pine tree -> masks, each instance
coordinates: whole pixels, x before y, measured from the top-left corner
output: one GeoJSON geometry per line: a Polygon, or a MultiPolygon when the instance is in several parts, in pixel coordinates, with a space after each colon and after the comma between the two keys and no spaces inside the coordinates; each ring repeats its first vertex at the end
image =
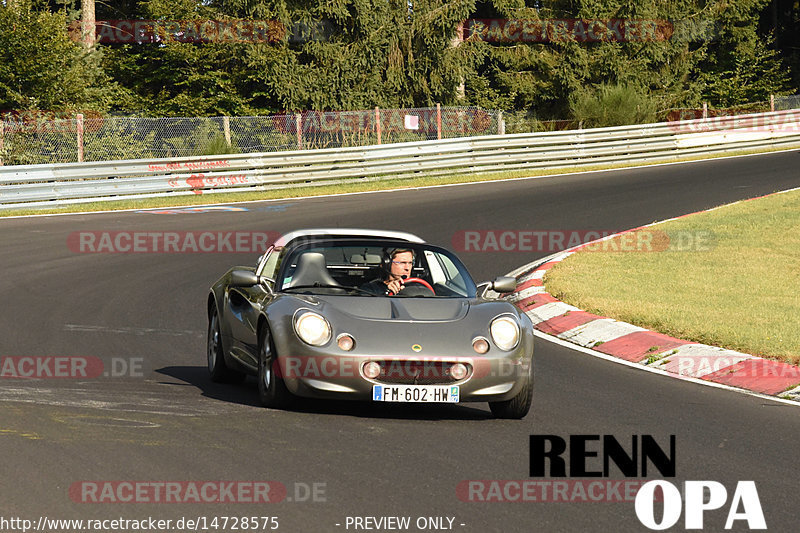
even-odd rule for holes
{"type": "Polygon", "coordinates": [[[17,0],[5,6],[0,5],[0,110],[46,110],[50,112],[65,112],[73,110],[92,110],[100,112],[107,110],[111,104],[115,88],[109,81],[100,66],[100,54],[95,50],[87,50],[78,42],[71,39],[68,30],[70,20],[64,12],[53,12],[28,0],[17,0]]]}

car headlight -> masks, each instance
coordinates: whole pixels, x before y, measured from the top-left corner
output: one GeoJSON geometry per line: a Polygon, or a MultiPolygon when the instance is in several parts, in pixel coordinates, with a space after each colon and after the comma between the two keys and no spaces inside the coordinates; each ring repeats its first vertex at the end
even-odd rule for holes
{"type": "Polygon", "coordinates": [[[321,346],[327,343],[331,337],[331,327],[327,320],[319,314],[312,312],[306,312],[295,318],[294,325],[295,330],[300,339],[309,344],[315,346],[321,346]]]}
{"type": "Polygon", "coordinates": [[[493,341],[500,349],[507,351],[511,350],[517,346],[520,336],[520,330],[516,321],[509,316],[502,316],[493,320],[490,326],[490,330],[493,341]]]}

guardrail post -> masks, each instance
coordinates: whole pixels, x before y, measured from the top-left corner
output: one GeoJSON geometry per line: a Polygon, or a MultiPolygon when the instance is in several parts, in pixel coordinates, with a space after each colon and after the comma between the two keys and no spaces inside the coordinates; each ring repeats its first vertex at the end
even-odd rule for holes
{"type": "Polygon", "coordinates": [[[381,126],[380,119],[380,113],[379,108],[377,105],[375,108],[375,118],[377,138],[377,143],[378,145],[382,144],[381,126]]]}
{"type": "Polygon", "coordinates": [[[231,140],[230,125],[230,116],[223,116],[223,132],[226,143],[228,148],[230,148],[232,144],[231,140]]]}
{"type": "Polygon", "coordinates": [[[84,115],[80,113],[77,116],[76,126],[77,132],[77,150],[78,162],[84,162],[84,115]]]}
{"type": "Polygon", "coordinates": [[[1,115],[0,118],[0,166],[3,166],[3,160],[2,156],[4,147],[4,123],[1,115]]]}
{"type": "Polygon", "coordinates": [[[703,106],[702,117],[704,120],[708,118],[708,104],[707,102],[703,102],[703,106]]]}
{"type": "Polygon", "coordinates": [[[503,112],[501,109],[498,113],[498,132],[497,130],[498,135],[504,135],[505,133],[505,124],[503,116],[503,112]]]}
{"type": "Polygon", "coordinates": [[[442,135],[442,131],[441,108],[440,103],[436,103],[436,113],[437,135],[437,139],[441,141],[442,135]]]}
{"type": "Polygon", "coordinates": [[[300,150],[302,149],[302,119],[300,113],[296,113],[295,116],[296,121],[297,137],[297,149],[300,150]]]}
{"type": "Polygon", "coordinates": [[[770,96],[770,111],[773,112],[775,111],[775,96],[776,95],[772,94],[770,96]]]}

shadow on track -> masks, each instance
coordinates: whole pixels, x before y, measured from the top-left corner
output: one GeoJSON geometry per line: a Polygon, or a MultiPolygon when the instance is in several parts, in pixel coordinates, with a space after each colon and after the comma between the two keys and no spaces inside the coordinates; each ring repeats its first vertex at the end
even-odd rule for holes
{"type": "MultiPolygon", "coordinates": [[[[485,420],[494,418],[488,410],[488,405],[479,403],[454,405],[440,404],[436,405],[362,402],[339,400],[319,400],[295,397],[293,406],[285,412],[317,414],[333,414],[343,416],[419,420],[485,420]]],[[[156,372],[179,380],[200,390],[203,396],[225,402],[254,407],[260,406],[256,382],[249,378],[241,385],[213,383],[205,366],[171,366],[155,370],[156,372]]]]}

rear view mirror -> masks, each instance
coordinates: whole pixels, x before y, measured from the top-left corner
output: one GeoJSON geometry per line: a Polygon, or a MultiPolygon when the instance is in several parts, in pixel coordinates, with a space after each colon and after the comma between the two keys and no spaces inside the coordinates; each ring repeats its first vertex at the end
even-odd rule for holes
{"type": "Polygon", "coordinates": [[[492,290],[499,293],[508,293],[513,292],[516,288],[516,277],[500,276],[491,281],[481,282],[477,287],[478,294],[484,294],[488,290],[492,290]]]}
{"type": "Polygon", "coordinates": [[[513,292],[516,288],[517,283],[516,278],[512,277],[504,276],[499,276],[492,282],[491,286],[493,290],[499,293],[508,293],[513,292]]]}
{"type": "Polygon", "coordinates": [[[257,285],[259,282],[258,276],[252,270],[233,270],[230,275],[230,286],[237,287],[251,287],[257,285]]]}

